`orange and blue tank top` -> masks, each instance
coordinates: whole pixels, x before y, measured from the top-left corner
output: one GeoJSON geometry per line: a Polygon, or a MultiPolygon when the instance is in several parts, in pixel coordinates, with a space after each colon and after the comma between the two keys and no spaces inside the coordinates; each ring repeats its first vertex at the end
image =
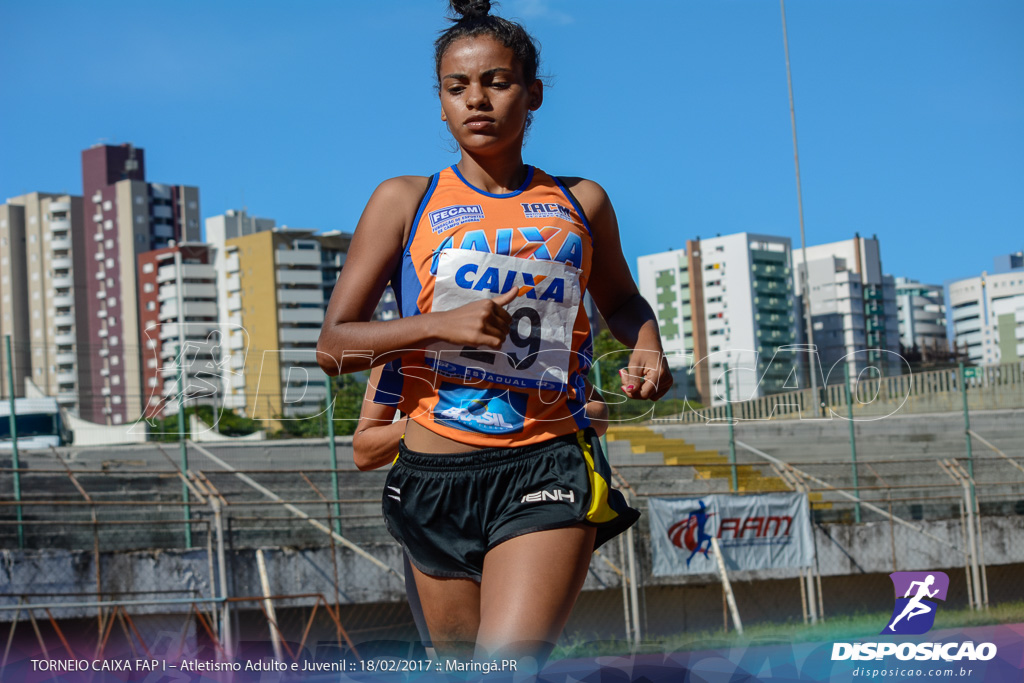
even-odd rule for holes
{"type": "Polygon", "coordinates": [[[452,166],[432,176],[416,215],[407,244],[391,281],[402,317],[452,309],[477,300],[496,297],[516,287],[519,295],[506,308],[513,318],[508,337],[500,350],[437,342],[388,364],[373,395],[374,402],[394,405],[429,430],[462,443],[483,447],[521,446],[551,439],[586,428],[584,378],[592,365],[593,341],[583,299],[591,269],[593,244],[588,220],[570,191],[558,179],[530,166],[522,187],[507,194],[493,194],[474,187],[452,166]]]}

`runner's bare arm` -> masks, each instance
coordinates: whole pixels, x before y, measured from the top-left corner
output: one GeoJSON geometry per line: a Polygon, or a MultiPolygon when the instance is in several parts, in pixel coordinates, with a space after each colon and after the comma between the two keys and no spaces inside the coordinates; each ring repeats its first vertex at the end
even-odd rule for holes
{"type": "Polygon", "coordinates": [[[588,289],[616,339],[633,349],[627,367],[628,376],[623,377],[623,392],[627,397],[656,400],[665,394],[672,385],[672,377],[664,356],[657,320],[651,307],[639,293],[622,252],[617,221],[611,202],[603,188],[595,182],[579,178],[563,178],[566,184],[579,201],[589,221],[594,241],[592,273],[601,275],[590,279],[588,289]]]}
{"type": "Polygon", "coordinates": [[[411,230],[418,203],[426,189],[428,178],[404,176],[385,181],[373,193],[357,225],[344,267],[332,293],[317,345],[318,365],[330,376],[359,371],[383,363],[404,351],[421,348],[430,343],[442,340],[460,344],[500,348],[508,332],[510,317],[503,307],[512,297],[505,295],[472,303],[453,310],[413,316],[385,322],[369,322],[385,288],[400,261],[403,249],[411,230]]]}
{"type": "Polygon", "coordinates": [[[406,429],[406,419],[393,420],[397,410],[395,406],[373,403],[371,397],[379,382],[383,366],[378,366],[371,372],[355,432],[353,436],[353,460],[358,470],[365,471],[379,468],[392,462],[397,454],[399,442],[406,429]]]}

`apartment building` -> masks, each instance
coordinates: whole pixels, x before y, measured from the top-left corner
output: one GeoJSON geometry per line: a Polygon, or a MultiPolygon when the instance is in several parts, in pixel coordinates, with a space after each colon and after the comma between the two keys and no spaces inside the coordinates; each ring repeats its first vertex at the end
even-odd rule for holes
{"type": "Polygon", "coordinates": [[[969,361],[978,364],[993,364],[1014,362],[1024,358],[1024,252],[997,256],[992,273],[982,272],[979,276],[951,281],[945,283],[945,297],[948,325],[946,333],[959,350],[966,348],[969,361]]]}
{"type": "Polygon", "coordinates": [[[184,243],[140,254],[138,258],[139,285],[139,319],[142,332],[143,384],[145,391],[145,416],[158,417],[177,412],[183,396],[185,405],[219,405],[218,397],[221,392],[221,331],[218,321],[218,302],[212,246],[202,243],[184,243]]]}
{"type": "Polygon", "coordinates": [[[947,338],[946,312],[943,286],[928,284],[898,276],[895,280],[895,290],[900,341],[901,346],[907,350],[915,349],[921,352],[935,355],[946,354],[949,350],[947,338]]]}
{"type": "Polygon", "coordinates": [[[796,340],[794,302],[790,273],[791,245],[788,238],[752,233],[737,234],[687,241],[686,249],[639,257],[638,264],[640,292],[654,309],[659,321],[665,352],[675,365],[689,364],[692,381],[703,403],[714,405],[725,401],[724,373],[728,365],[729,393],[733,401],[754,398],[798,387],[798,356],[791,348],[796,340]]]}
{"type": "Polygon", "coordinates": [[[145,173],[144,150],[128,144],[116,145],[96,145],[82,152],[82,160],[86,278],[87,328],[78,332],[80,343],[85,343],[96,360],[80,385],[82,417],[97,423],[121,424],[142,414],[145,391],[142,378],[141,355],[142,341],[138,315],[138,296],[137,258],[140,253],[166,248],[172,243],[198,242],[200,238],[199,191],[194,187],[147,182],[145,173]]]}
{"type": "Polygon", "coordinates": [[[218,255],[218,281],[223,283],[221,309],[226,315],[224,405],[245,409],[246,414],[257,419],[271,420],[304,416],[321,410],[327,395],[323,374],[316,361],[316,346],[327,303],[345,259],[351,236],[340,232],[317,234],[313,230],[277,227],[224,240],[223,258],[218,255]]]}
{"type": "MultiPolygon", "coordinates": [[[[35,192],[9,199],[0,209],[0,333],[12,335],[15,373],[16,394],[24,396],[24,378],[28,378],[48,395],[56,397],[61,406],[73,414],[79,415],[80,375],[88,375],[92,358],[87,347],[79,347],[77,333],[86,326],[87,307],[85,287],[87,272],[84,243],[82,198],[71,195],[35,192]]],[[[6,396],[6,373],[3,391],[6,396]]]]}
{"type": "MultiPolygon", "coordinates": [[[[805,269],[802,250],[793,250],[793,287],[798,296],[802,296],[804,276],[809,289],[813,342],[817,349],[821,377],[829,384],[844,382],[843,373],[837,369],[844,364],[848,364],[851,379],[855,379],[868,367],[878,368],[885,376],[901,373],[904,367],[900,357],[899,325],[894,277],[883,274],[880,245],[877,237],[865,238],[856,233],[854,239],[806,247],[807,265],[805,269]]],[[[799,329],[802,336],[806,328],[803,317],[805,308],[801,301],[798,309],[801,316],[799,329]]]]}

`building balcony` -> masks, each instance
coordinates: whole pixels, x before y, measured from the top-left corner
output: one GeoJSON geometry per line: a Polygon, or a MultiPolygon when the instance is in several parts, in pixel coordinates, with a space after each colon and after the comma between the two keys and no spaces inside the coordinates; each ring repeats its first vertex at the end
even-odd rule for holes
{"type": "Polygon", "coordinates": [[[315,346],[319,338],[320,328],[285,328],[279,330],[279,338],[282,343],[307,343],[315,346]]]}
{"type": "MultiPolygon", "coordinates": [[[[217,297],[216,286],[212,283],[183,282],[182,289],[182,297],[185,299],[203,299],[211,301],[215,301],[217,297]]],[[[168,284],[160,287],[158,298],[161,301],[176,300],[178,291],[176,284],[168,284]]]]}
{"type": "Polygon", "coordinates": [[[70,314],[64,314],[60,315],[54,316],[53,320],[54,324],[58,327],[72,327],[75,323],[75,316],[70,314]]]}
{"type": "Polygon", "coordinates": [[[56,376],[58,385],[74,385],[77,381],[77,373],[72,371],[73,372],[58,372],[56,376]]]}
{"type": "Polygon", "coordinates": [[[98,332],[98,336],[101,338],[107,338],[109,335],[109,331],[106,329],[100,329],[98,332]]]}
{"type": "Polygon", "coordinates": [[[51,232],[59,232],[71,230],[71,221],[65,217],[61,219],[54,219],[50,221],[50,228],[51,232]]]}
{"type": "Polygon", "coordinates": [[[314,323],[321,324],[324,319],[324,312],[319,308],[296,308],[292,309],[278,309],[278,319],[280,323],[290,324],[301,323],[314,323]]]}
{"type": "Polygon", "coordinates": [[[109,349],[107,348],[100,348],[97,353],[98,357],[105,358],[109,356],[109,349]]]}
{"type": "Polygon", "coordinates": [[[71,202],[67,201],[51,201],[48,208],[51,214],[67,212],[71,210],[71,202]]]}
{"type": "Polygon", "coordinates": [[[237,252],[227,257],[224,262],[225,271],[230,274],[236,274],[240,269],[240,261],[237,252]]]}
{"type": "Polygon", "coordinates": [[[55,359],[58,366],[66,366],[75,364],[76,360],[76,357],[74,353],[57,353],[55,359]]]}
{"type": "Polygon", "coordinates": [[[70,238],[66,237],[55,237],[50,241],[51,248],[55,251],[69,251],[72,247],[72,242],[70,238]]]}
{"type": "MultiPolygon", "coordinates": [[[[217,305],[212,302],[190,301],[185,301],[182,308],[186,321],[197,318],[217,318],[217,305]]],[[[159,317],[160,321],[175,320],[179,317],[179,310],[176,302],[166,303],[160,307],[159,317]]]]}
{"type": "Polygon", "coordinates": [[[152,227],[152,233],[154,238],[158,240],[168,240],[173,239],[175,235],[173,226],[169,225],[157,224],[152,227]]]}
{"type": "Polygon", "coordinates": [[[318,287],[314,289],[287,289],[279,288],[277,291],[278,304],[310,304],[323,305],[323,290],[318,287]]]}
{"type": "Polygon", "coordinates": [[[322,286],[322,273],[318,270],[277,269],[276,273],[277,283],[280,285],[313,285],[322,286]]]}
{"type": "Polygon", "coordinates": [[[280,361],[295,364],[309,364],[316,363],[317,358],[315,348],[299,349],[284,349],[279,351],[280,361]]]}
{"type": "Polygon", "coordinates": [[[227,309],[229,312],[240,311],[242,306],[241,302],[241,298],[239,294],[235,294],[227,298],[227,309]]]}
{"type": "Polygon", "coordinates": [[[94,214],[92,218],[95,223],[101,223],[103,219],[103,215],[101,212],[99,213],[94,214]]]}
{"type": "Polygon", "coordinates": [[[58,391],[56,398],[59,404],[66,406],[77,403],[78,396],[76,391],[58,391]]]}
{"type": "Polygon", "coordinates": [[[74,297],[69,294],[59,294],[53,297],[53,305],[58,308],[71,307],[74,305],[74,297]]]}
{"type": "Polygon", "coordinates": [[[240,282],[240,278],[237,274],[231,276],[226,279],[225,284],[225,292],[236,292],[241,290],[240,282]]]}
{"type": "Polygon", "coordinates": [[[59,334],[55,335],[54,340],[55,344],[59,346],[69,346],[75,344],[76,340],[75,334],[71,333],[66,333],[64,334],[59,334]]]}
{"type": "Polygon", "coordinates": [[[54,276],[51,281],[52,286],[56,289],[65,289],[70,288],[74,285],[72,275],[64,275],[62,276],[54,276]]]}
{"type": "Polygon", "coordinates": [[[70,270],[73,265],[72,259],[66,255],[61,256],[55,256],[51,258],[51,267],[55,270],[70,270]]]}
{"type": "Polygon", "coordinates": [[[245,335],[240,332],[235,334],[230,335],[228,342],[228,348],[232,351],[238,351],[245,348],[245,335]]]}
{"type": "Polygon", "coordinates": [[[277,249],[274,253],[275,264],[279,266],[320,266],[320,251],[312,249],[294,250],[287,250],[277,249]]]}

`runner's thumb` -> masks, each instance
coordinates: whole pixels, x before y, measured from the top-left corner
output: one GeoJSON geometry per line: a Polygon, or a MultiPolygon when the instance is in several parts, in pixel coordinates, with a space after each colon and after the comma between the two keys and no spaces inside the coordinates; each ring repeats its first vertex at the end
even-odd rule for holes
{"type": "Polygon", "coordinates": [[[505,307],[517,298],[518,294],[518,287],[512,287],[510,290],[493,298],[492,301],[500,306],[505,307]]]}

